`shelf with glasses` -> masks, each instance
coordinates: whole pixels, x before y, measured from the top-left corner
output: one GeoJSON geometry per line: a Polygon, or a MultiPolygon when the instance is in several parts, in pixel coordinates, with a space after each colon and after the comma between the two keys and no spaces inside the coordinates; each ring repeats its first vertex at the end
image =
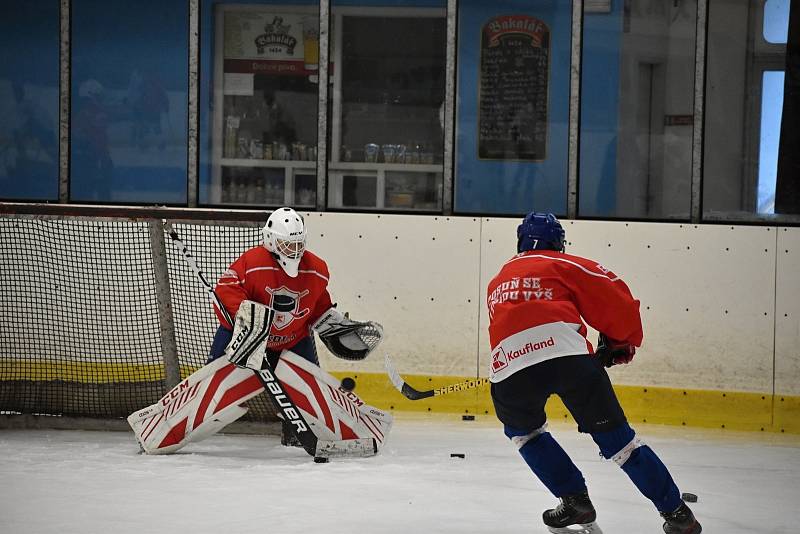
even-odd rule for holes
{"type": "Polygon", "coordinates": [[[331,162],[328,169],[329,183],[329,205],[333,208],[356,209],[361,210],[436,211],[441,209],[441,189],[443,169],[443,164],[418,164],[367,162],[331,162]]]}
{"type": "Polygon", "coordinates": [[[223,158],[219,161],[221,166],[234,167],[259,167],[280,168],[303,169],[315,169],[317,162],[312,160],[287,160],[269,159],[247,158],[223,158]]]}
{"type": "Polygon", "coordinates": [[[376,171],[380,170],[385,172],[390,171],[415,172],[443,172],[443,164],[421,164],[399,163],[363,162],[331,162],[329,165],[329,170],[336,171],[376,171]]]}

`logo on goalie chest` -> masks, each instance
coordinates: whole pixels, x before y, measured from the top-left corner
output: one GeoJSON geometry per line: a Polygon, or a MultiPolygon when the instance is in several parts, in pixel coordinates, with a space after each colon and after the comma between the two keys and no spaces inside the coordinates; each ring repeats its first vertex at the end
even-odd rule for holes
{"type": "Polygon", "coordinates": [[[289,326],[294,320],[304,318],[310,311],[308,308],[300,309],[300,300],[310,292],[308,289],[301,292],[296,292],[283,286],[279,288],[275,289],[267,287],[265,289],[270,298],[268,305],[276,312],[272,325],[276,330],[281,330],[289,326]]]}

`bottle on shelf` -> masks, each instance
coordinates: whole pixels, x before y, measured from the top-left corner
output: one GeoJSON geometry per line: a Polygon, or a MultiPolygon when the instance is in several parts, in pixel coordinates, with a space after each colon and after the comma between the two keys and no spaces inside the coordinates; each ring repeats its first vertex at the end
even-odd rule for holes
{"type": "Polygon", "coordinates": [[[223,152],[223,157],[229,158],[233,158],[237,156],[237,141],[240,118],[234,115],[227,115],[225,122],[225,130],[223,152]]]}

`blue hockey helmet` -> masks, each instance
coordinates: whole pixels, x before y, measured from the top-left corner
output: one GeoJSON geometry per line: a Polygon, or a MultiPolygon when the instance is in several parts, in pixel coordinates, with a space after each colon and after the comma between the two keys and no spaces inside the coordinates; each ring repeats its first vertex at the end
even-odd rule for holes
{"type": "Polygon", "coordinates": [[[553,250],[563,252],[564,248],[565,232],[557,218],[551,213],[542,213],[532,212],[525,217],[517,229],[518,242],[516,251],[521,252],[532,250],[553,250]]]}

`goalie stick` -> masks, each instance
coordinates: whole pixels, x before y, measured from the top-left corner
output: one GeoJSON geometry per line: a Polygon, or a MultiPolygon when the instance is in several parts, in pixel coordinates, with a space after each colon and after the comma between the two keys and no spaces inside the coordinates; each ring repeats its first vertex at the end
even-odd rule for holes
{"type": "Polygon", "coordinates": [[[418,390],[412,387],[401,377],[392,363],[388,354],[385,354],[385,367],[391,381],[395,387],[402,395],[411,400],[418,400],[462,391],[486,385],[490,382],[487,378],[477,378],[441,387],[423,391],[418,390]]]}
{"type": "MultiPolygon", "coordinates": [[[[373,438],[360,438],[344,440],[319,440],[312,430],[291,398],[286,392],[265,358],[261,370],[253,370],[269,396],[277,412],[283,415],[306,452],[315,458],[346,457],[359,457],[376,455],[378,450],[377,441],[373,438]]],[[[163,220],[164,229],[180,252],[186,262],[201,282],[206,290],[213,305],[217,307],[230,325],[235,324],[221,301],[185,244],[169,221],[163,220]]]]}

